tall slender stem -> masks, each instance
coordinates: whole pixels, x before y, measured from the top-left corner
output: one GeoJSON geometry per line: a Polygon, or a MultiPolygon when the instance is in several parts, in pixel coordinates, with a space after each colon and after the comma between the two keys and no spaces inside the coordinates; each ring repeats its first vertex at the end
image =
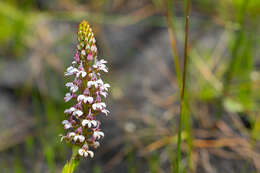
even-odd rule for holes
{"type": "Polygon", "coordinates": [[[188,39],[189,21],[190,4],[190,0],[186,0],[186,5],[185,24],[185,34],[184,53],[184,65],[182,79],[181,96],[180,113],[179,124],[178,135],[177,148],[177,152],[176,169],[176,173],[179,173],[180,171],[181,152],[182,131],[183,121],[184,110],[183,108],[185,105],[185,94],[186,76],[187,70],[188,52],[188,39]]]}

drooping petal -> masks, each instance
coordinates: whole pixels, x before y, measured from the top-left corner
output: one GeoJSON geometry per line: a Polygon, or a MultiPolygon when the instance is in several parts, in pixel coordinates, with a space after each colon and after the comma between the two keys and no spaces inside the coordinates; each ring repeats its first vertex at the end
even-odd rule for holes
{"type": "Polygon", "coordinates": [[[90,156],[92,159],[94,157],[94,153],[92,151],[88,150],[89,151],[86,151],[90,156]]]}

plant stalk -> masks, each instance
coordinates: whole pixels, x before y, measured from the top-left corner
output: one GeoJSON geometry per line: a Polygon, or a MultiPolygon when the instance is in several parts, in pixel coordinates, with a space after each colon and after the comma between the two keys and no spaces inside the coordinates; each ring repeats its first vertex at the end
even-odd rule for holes
{"type": "Polygon", "coordinates": [[[186,0],[185,25],[185,33],[184,52],[184,65],[182,78],[181,95],[180,111],[179,126],[178,133],[177,150],[176,169],[176,173],[180,173],[181,152],[182,131],[183,125],[183,119],[185,103],[185,95],[186,77],[187,70],[188,52],[188,40],[189,22],[190,4],[190,0],[186,0]]]}
{"type": "Polygon", "coordinates": [[[78,166],[79,162],[79,158],[77,158],[77,156],[78,148],[74,147],[72,149],[72,155],[70,161],[66,163],[62,170],[62,173],[73,173],[77,166],[78,166]]]}

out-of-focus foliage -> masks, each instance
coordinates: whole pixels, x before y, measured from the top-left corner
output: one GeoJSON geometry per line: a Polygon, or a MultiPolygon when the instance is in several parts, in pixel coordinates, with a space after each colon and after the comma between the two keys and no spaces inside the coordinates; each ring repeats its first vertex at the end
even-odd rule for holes
{"type": "Polygon", "coordinates": [[[26,46],[26,42],[25,38],[30,34],[33,19],[32,17],[32,13],[25,9],[21,8],[18,7],[11,3],[3,2],[1,0],[0,5],[0,38],[1,50],[2,54],[6,51],[17,56],[22,54],[23,53],[26,46]]]}

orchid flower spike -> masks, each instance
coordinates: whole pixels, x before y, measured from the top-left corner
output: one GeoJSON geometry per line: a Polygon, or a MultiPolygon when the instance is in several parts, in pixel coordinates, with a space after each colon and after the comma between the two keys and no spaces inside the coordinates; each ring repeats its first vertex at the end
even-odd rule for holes
{"type": "Polygon", "coordinates": [[[93,149],[97,148],[101,144],[97,141],[104,137],[104,133],[100,129],[100,121],[96,117],[100,114],[107,115],[109,112],[103,99],[107,96],[108,89],[110,88],[110,85],[104,82],[101,77],[104,72],[109,72],[106,63],[108,62],[102,59],[98,61],[97,54],[96,40],[92,30],[87,21],[83,20],[79,25],[78,32],[78,43],[74,58],[72,65],[67,68],[64,75],[74,79],[64,85],[69,89],[64,98],[65,102],[71,102],[76,103],[64,111],[66,115],[66,119],[62,121],[63,126],[66,131],[65,135],[61,136],[62,141],[65,141],[79,148],[78,155],[84,157],[93,157],[94,155],[93,149]]]}

